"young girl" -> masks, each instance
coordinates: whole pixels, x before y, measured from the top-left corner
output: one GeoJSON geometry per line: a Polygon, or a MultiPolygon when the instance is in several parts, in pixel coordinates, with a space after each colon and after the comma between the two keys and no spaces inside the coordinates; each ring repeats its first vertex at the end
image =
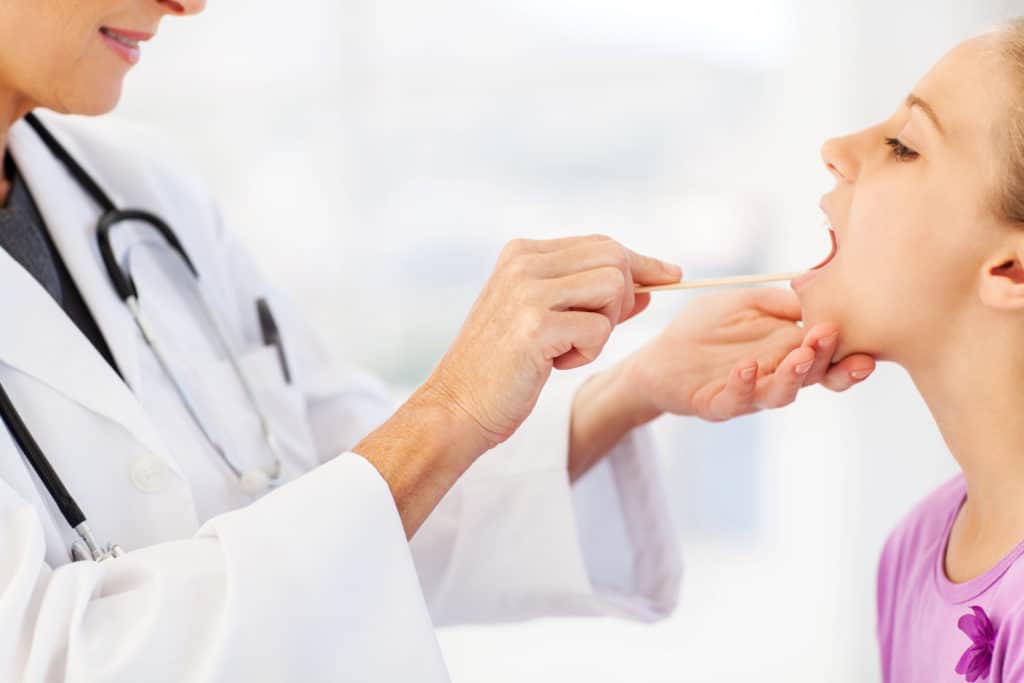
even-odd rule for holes
{"type": "Polygon", "coordinates": [[[1024,22],[1022,18],[1001,31],[967,41],[943,58],[887,120],[864,131],[825,143],[822,156],[837,185],[821,202],[834,232],[837,249],[827,265],[793,281],[808,321],[837,320],[846,334],[837,355],[860,350],[905,367],[928,405],[963,472],[920,503],[891,535],[881,556],[877,588],[878,626],[884,680],[896,683],[938,683],[948,681],[1024,681],[1024,427],[1024,22]]]}

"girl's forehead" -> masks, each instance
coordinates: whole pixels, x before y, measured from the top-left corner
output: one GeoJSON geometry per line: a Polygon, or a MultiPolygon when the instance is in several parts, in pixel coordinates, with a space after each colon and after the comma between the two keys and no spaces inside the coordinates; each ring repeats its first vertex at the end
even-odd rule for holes
{"type": "Polygon", "coordinates": [[[950,144],[979,144],[983,141],[992,142],[991,134],[997,124],[1007,113],[1012,105],[1013,89],[1009,71],[999,52],[999,38],[993,33],[968,40],[947,53],[924,77],[914,88],[914,95],[930,105],[942,134],[950,144]]]}

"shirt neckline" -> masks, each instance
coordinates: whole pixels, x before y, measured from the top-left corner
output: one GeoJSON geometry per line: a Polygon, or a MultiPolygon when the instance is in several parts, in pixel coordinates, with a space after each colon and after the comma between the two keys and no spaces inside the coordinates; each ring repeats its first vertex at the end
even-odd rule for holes
{"type": "Polygon", "coordinates": [[[18,190],[21,182],[20,174],[12,156],[8,150],[3,155],[2,165],[0,171],[9,184],[7,195],[0,204],[0,212],[8,212],[13,209],[14,197],[16,190],[18,190]]]}
{"type": "Polygon", "coordinates": [[[940,538],[940,552],[936,553],[934,572],[936,587],[942,598],[951,604],[961,604],[976,598],[995,584],[1024,552],[1024,539],[996,564],[984,573],[963,583],[956,583],[949,579],[945,571],[945,563],[952,527],[967,498],[966,489],[947,518],[943,532],[940,538]]]}

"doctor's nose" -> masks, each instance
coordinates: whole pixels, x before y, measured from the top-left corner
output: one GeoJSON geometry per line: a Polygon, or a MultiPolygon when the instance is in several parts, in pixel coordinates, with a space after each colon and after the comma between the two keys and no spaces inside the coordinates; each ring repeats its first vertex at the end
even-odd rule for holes
{"type": "Polygon", "coordinates": [[[156,0],[162,9],[167,13],[181,16],[194,15],[201,13],[205,8],[206,4],[206,0],[156,0]]]}
{"type": "Polygon", "coordinates": [[[838,138],[832,138],[825,142],[821,150],[821,155],[827,169],[835,178],[837,183],[852,182],[856,179],[858,164],[854,151],[853,136],[838,138]]]}

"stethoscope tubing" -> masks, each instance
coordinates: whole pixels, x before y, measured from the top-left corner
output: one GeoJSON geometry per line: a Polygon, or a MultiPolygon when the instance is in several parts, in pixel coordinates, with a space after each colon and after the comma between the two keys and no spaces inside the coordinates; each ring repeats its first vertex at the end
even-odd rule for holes
{"type": "MultiPolygon", "coordinates": [[[[97,242],[103,264],[114,289],[130,311],[142,336],[177,394],[186,411],[204,438],[229,470],[240,480],[244,491],[254,494],[278,479],[281,473],[282,451],[268,418],[260,406],[255,393],[231,347],[226,333],[200,286],[199,273],[176,234],[162,218],[146,210],[131,208],[119,209],[94,179],[60,143],[32,112],[24,118],[74,179],[103,211],[97,225],[97,242]],[[243,472],[230,459],[200,418],[197,407],[173,371],[162,346],[146,322],[139,305],[137,288],[132,278],[118,264],[112,245],[111,234],[114,227],[125,221],[139,221],[156,230],[171,249],[178,254],[192,275],[203,316],[212,330],[240,385],[247,401],[257,417],[262,435],[273,458],[271,466],[243,472]]],[[[123,551],[115,543],[102,548],[95,542],[84,513],[54,469],[18,412],[5,389],[0,385],[0,416],[64,518],[81,539],[71,546],[72,558],[100,560],[121,555],[123,551]]],[[[287,376],[287,367],[279,344],[283,370],[287,376]]],[[[258,305],[257,309],[261,316],[270,314],[258,305]]]]}

